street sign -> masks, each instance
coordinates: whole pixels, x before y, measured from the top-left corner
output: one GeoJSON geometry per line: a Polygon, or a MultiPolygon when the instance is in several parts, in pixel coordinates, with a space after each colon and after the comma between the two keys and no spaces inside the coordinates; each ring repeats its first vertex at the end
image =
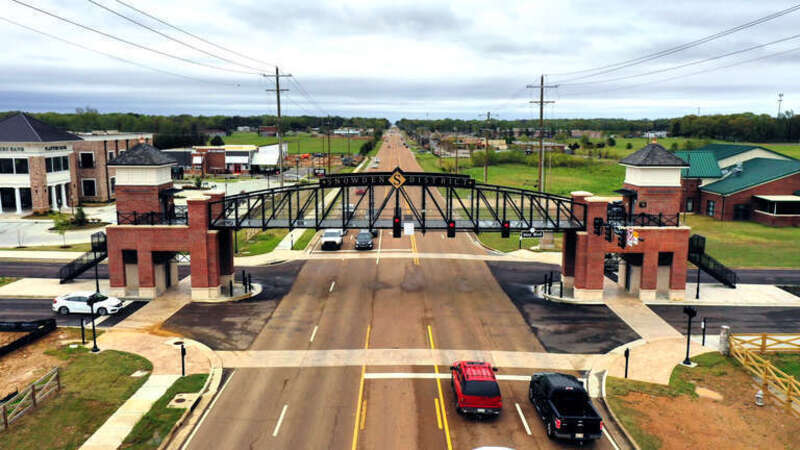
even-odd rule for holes
{"type": "Polygon", "coordinates": [[[326,169],[324,168],[315,168],[314,171],[314,175],[318,177],[322,177],[326,175],[326,169]]]}
{"type": "Polygon", "coordinates": [[[538,232],[535,228],[531,228],[530,230],[526,231],[522,231],[520,235],[520,239],[525,238],[539,238],[543,237],[543,231],[539,230],[538,232]]]}
{"type": "Polygon", "coordinates": [[[404,235],[410,236],[414,234],[414,224],[409,222],[405,222],[403,225],[404,231],[404,235]]]}

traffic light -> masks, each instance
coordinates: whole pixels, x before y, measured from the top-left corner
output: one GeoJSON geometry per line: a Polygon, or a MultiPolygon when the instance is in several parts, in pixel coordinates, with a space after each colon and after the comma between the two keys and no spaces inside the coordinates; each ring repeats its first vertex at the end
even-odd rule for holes
{"type": "Polygon", "coordinates": [[[502,222],[501,237],[504,238],[508,238],[510,235],[510,222],[506,220],[502,222]]]}
{"type": "Polygon", "coordinates": [[[600,217],[596,217],[593,222],[594,228],[594,234],[599,236],[600,234],[601,236],[601,230],[603,226],[603,219],[600,217]]]}
{"type": "Polygon", "coordinates": [[[455,221],[452,220],[448,222],[447,231],[447,237],[450,238],[454,238],[455,236],[456,226],[455,221]]]}
{"type": "Polygon", "coordinates": [[[605,240],[609,242],[612,242],[613,240],[612,233],[612,229],[610,226],[606,226],[605,229],[605,240]]]}
{"type": "Polygon", "coordinates": [[[618,240],[618,245],[619,247],[624,249],[626,246],[626,230],[622,228],[619,228],[616,232],[618,240]]]}
{"type": "Polygon", "coordinates": [[[395,216],[393,219],[393,237],[396,238],[400,238],[401,236],[401,222],[399,217],[395,216]]]}

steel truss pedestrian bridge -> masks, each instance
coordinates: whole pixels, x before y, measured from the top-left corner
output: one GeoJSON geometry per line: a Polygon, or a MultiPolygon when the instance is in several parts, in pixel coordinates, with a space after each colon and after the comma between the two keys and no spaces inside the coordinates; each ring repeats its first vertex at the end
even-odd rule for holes
{"type": "Polygon", "coordinates": [[[415,230],[446,230],[449,224],[458,231],[501,231],[506,221],[509,231],[527,231],[531,229],[546,231],[586,230],[586,206],[575,202],[570,198],[536,191],[479,183],[467,175],[414,172],[405,172],[398,168],[390,172],[377,172],[328,175],[317,182],[255,191],[226,197],[209,203],[210,228],[225,229],[256,228],[266,229],[293,228],[391,229],[397,216],[404,224],[413,223],[415,230]]]}

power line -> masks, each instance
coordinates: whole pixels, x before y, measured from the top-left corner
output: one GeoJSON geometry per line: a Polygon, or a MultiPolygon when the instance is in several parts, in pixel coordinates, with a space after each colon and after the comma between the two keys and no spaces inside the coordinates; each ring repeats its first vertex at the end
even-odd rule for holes
{"type": "Polygon", "coordinates": [[[616,63],[578,71],[557,73],[552,75],[560,76],[567,75],[573,75],[583,73],[590,73],[580,77],[564,80],[564,82],[574,81],[591,77],[615,71],[655,59],[670,55],[687,49],[695,47],[734,33],[760,24],[794,12],[800,9],[800,4],[791,7],[738,26],[707,36],[678,46],[663,50],[640,57],[627,60],[616,63]]]}
{"type": "Polygon", "coordinates": [[[191,64],[222,71],[243,74],[254,74],[254,72],[243,71],[234,69],[225,68],[200,62],[174,55],[133,42],[113,35],[68,19],[29,4],[23,2],[19,0],[10,0],[16,3],[23,6],[85,30],[90,31],[103,36],[126,44],[147,51],[163,56],[191,64]]]}
{"type": "Polygon", "coordinates": [[[651,75],[676,70],[695,65],[713,61],[762,48],[779,43],[800,38],[800,34],[796,34],[791,36],[765,43],[707,58],[658,70],[656,70],[603,80],[561,84],[562,87],[569,86],[600,84],[651,75]]]}
{"type": "Polygon", "coordinates": [[[108,53],[85,46],[28,26],[0,16],[0,20],[2,20],[13,25],[26,29],[30,31],[78,48],[104,56],[142,68],[172,76],[178,77],[203,83],[228,86],[233,87],[240,87],[239,83],[227,83],[217,82],[210,80],[206,80],[185,75],[161,69],[127,59],[108,53]]]}
{"type": "Polygon", "coordinates": [[[131,4],[119,0],[115,0],[120,4],[164,25],[186,35],[201,41],[207,44],[222,50],[259,64],[274,67],[276,64],[259,60],[247,55],[245,55],[212,42],[163,20],[131,5],[131,4]]]}
{"type": "Polygon", "coordinates": [[[177,43],[191,49],[204,54],[228,63],[256,71],[263,72],[262,69],[242,64],[210,52],[180,40],[160,31],[134,19],[110,8],[93,0],[87,0],[92,4],[136,25],[146,29],[163,37],[169,40],[177,43]]]}
{"type": "Polygon", "coordinates": [[[800,46],[778,52],[729,64],[713,68],[689,73],[667,78],[650,81],[633,85],[624,86],[598,91],[588,91],[572,93],[566,93],[565,96],[594,95],[606,93],[626,89],[631,89],[658,83],[666,82],[697,75],[704,74],[740,65],[758,61],[798,51],[800,51],[800,46]]]}

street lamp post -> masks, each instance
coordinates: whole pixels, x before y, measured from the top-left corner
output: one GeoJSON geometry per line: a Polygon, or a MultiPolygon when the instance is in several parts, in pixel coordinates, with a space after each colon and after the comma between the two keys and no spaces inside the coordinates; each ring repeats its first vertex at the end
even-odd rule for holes
{"type": "Polygon", "coordinates": [[[696,308],[692,306],[685,306],[683,309],[684,314],[686,314],[688,318],[687,334],[686,355],[684,360],[682,364],[691,367],[692,363],[689,357],[690,353],[691,326],[692,322],[692,318],[696,316],[697,312],[696,308]]]}
{"type": "Polygon", "coordinates": [[[95,315],[94,305],[99,299],[99,292],[98,292],[91,296],[87,299],[87,303],[89,303],[91,310],[92,327],[93,337],[93,346],[90,352],[96,353],[100,351],[97,345],[96,338],[95,315]]]}

